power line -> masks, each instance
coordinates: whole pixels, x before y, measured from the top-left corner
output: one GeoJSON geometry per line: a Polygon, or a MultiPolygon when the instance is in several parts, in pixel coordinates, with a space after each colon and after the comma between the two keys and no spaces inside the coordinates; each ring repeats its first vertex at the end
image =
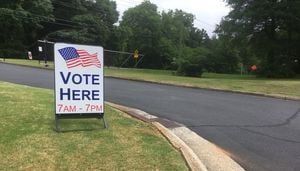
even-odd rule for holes
{"type": "MultiPolygon", "coordinates": [[[[61,7],[67,7],[71,9],[78,10],[78,8],[72,6],[71,7],[69,3],[69,5],[57,3],[58,2],[52,2],[55,4],[61,7]]],[[[106,13],[106,11],[102,9],[98,8],[97,8],[93,10],[95,10],[95,11],[100,13],[101,14],[106,13]]],[[[63,20],[73,22],[73,21],[62,19],[59,20],[63,20]]],[[[73,23],[77,23],[79,22],[75,22],[73,23]]],[[[62,9],[65,10],[67,9],[62,9]]],[[[86,25],[88,24],[83,24],[86,25]]],[[[90,26],[92,26],[91,24],[90,26]]]]}
{"type": "MultiPolygon", "coordinates": [[[[70,8],[77,10],[79,9],[74,7],[75,6],[69,6],[72,4],[66,5],[66,3],[61,3],[63,2],[57,3],[58,2],[53,2],[54,4],[59,5],[70,8]]],[[[195,20],[212,28],[215,28],[215,26],[206,22],[202,20],[198,19],[195,16],[195,20]]],[[[134,3],[138,3],[133,5],[136,6],[140,4],[141,3],[143,2],[132,0],[134,3]]],[[[124,3],[124,2],[133,3],[128,0],[124,0],[120,1],[120,0],[117,2],[121,3],[119,2],[124,3]]],[[[163,10],[164,10],[168,11],[172,9],[166,9],[161,7],[157,7],[163,10]]],[[[102,10],[97,12],[105,12],[101,9],[102,10]]],[[[64,21],[67,21],[72,22],[72,21],[67,20],[64,21]]],[[[129,8],[133,6],[127,6],[129,8]]],[[[63,19],[58,19],[63,21],[65,20],[63,20],[63,19]]],[[[98,10],[100,10],[99,7],[98,10]]]]}
{"type": "MultiPolygon", "coordinates": [[[[69,20],[59,18],[53,17],[53,19],[62,21],[71,23],[76,24],[82,25],[82,23],[80,23],[69,20]]],[[[31,13],[31,15],[40,17],[45,18],[52,19],[52,18],[45,16],[31,13]]]]}
{"type": "MultiPolygon", "coordinates": [[[[31,13],[31,15],[36,17],[38,18],[28,17],[22,16],[18,16],[20,17],[30,19],[37,19],[37,18],[39,19],[43,21],[44,22],[60,25],[64,26],[68,26],[76,28],[83,28],[90,27],[94,27],[97,25],[88,24],[79,22],[75,22],[73,21],[60,18],[52,17],[45,16],[31,13]],[[66,22],[68,23],[61,23],[53,21],[50,21],[53,19],[57,21],[61,21],[66,22]],[[40,18],[37,17],[42,17],[40,18]],[[77,25],[74,25],[75,24],[77,25]]],[[[8,13],[7,11],[7,14],[12,14],[12,13],[8,13]]],[[[13,13],[15,14],[16,14],[18,13],[13,13]]]]}
{"type": "MultiPolygon", "coordinates": [[[[41,15],[35,14],[30,14],[33,16],[40,17],[42,18],[38,18],[39,19],[43,22],[54,24],[58,25],[71,27],[76,28],[85,28],[89,26],[90,27],[97,26],[95,25],[87,24],[73,21],[60,18],[53,17],[49,17],[41,15]],[[63,23],[52,21],[51,20],[53,19],[57,21],[61,21],[66,22],[68,23],[63,23]],[[75,24],[77,25],[74,25],[75,24]]],[[[194,19],[196,20],[207,25],[207,26],[214,27],[214,26],[196,18],[194,19]]],[[[17,16],[19,17],[33,20],[34,19],[38,19],[33,17],[17,16]]],[[[72,8],[78,10],[75,8],[64,4],[63,6],[72,8]]],[[[12,13],[8,13],[8,11],[6,15],[12,15],[12,13]]],[[[57,3],[53,2],[56,4],[59,4],[57,3]]],[[[161,9],[165,10],[164,8],[161,9]]],[[[60,3],[59,5],[61,5],[60,3]]]]}
{"type": "MultiPolygon", "coordinates": [[[[63,23],[54,22],[54,21],[45,20],[45,18],[48,18],[46,17],[45,16],[43,20],[43,18],[39,18],[41,21],[42,22],[54,24],[59,25],[71,27],[78,28],[85,28],[83,27],[77,26],[69,24],[63,23]]],[[[15,15],[16,17],[25,19],[36,20],[37,18],[32,17],[28,17],[17,15],[15,15]]],[[[2,14],[6,15],[9,15],[10,16],[14,14],[3,11],[4,13],[2,14]]]]}
{"type": "Polygon", "coordinates": [[[215,27],[214,25],[213,27],[213,25],[206,22],[202,20],[195,18],[195,20],[199,22],[208,26],[216,28],[215,27]]]}
{"type": "MultiPolygon", "coordinates": [[[[195,15],[195,20],[201,23],[206,25],[207,26],[212,27],[210,28],[215,28],[215,26],[204,21],[196,18],[196,17],[195,15]]],[[[169,11],[173,9],[168,9],[158,6],[157,6],[160,10],[161,11],[169,11]]],[[[143,2],[139,1],[132,0],[132,1],[138,3],[136,5],[140,4],[141,3],[143,2]]],[[[121,0],[123,1],[119,0],[118,2],[129,2],[129,0],[121,0]]]]}
{"type": "MultiPolygon", "coordinates": [[[[72,9],[78,10],[80,9],[73,6],[69,6],[72,4],[66,5],[66,3],[61,2],[57,3],[59,2],[52,2],[52,3],[61,7],[66,7],[72,9]]],[[[97,12],[105,12],[101,9],[97,8],[97,10],[100,10],[97,12]]]]}

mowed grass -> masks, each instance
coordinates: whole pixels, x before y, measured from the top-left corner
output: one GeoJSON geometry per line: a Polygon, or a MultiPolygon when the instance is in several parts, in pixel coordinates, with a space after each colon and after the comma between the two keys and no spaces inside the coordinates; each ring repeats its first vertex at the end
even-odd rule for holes
{"type": "Polygon", "coordinates": [[[62,132],[58,133],[54,131],[54,118],[53,91],[12,84],[3,82],[0,83],[0,170],[76,170],[168,170],[176,170],[180,171],[188,169],[183,158],[153,126],[134,119],[126,115],[107,106],[105,108],[106,113],[106,118],[109,124],[109,129],[104,129],[102,122],[96,119],[78,120],[61,120],[61,126],[62,132]]]}
{"type": "Polygon", "coordinates": [[[46,68],[45,63],[45,62],[41,60],[40,62],[37,60],[20,59],[16,59],[6,58],[5,60],[2,58],[0,58],[0,62],[2,62],[12,64],[16,64],[26,66],[31,66],[35,67],[42,68],[54,69],[54,63],[51,61],[47,61],[47,65],[48,65],[46,68]]]}
{"type": "MultiPolygon", "coordinates": [[[[148,81],[152,82],[169,84],[192,87],[204,88],[220,90],[226,90],[238,92],[252,93],[272,96],[277,97],[285,97],[297,99],[300,99],[300,81],[299,77],[294,79],[277,79],[257,78],[253,75],[250,75],[228,74],[204,73],[201,78],[186,77],[180,76],[176,76],[173,71],[158,70],[144,69],[130,69],[122,68],[124,69],[109,67],[111,68],[105,68],[105,76],[110,76],[118,78],[122,78],[135,80],[148,81]]],[[[23,60],[15,59],[6,59],[4,62],[37,67],[44,68],[44,65],[38,64],[38,61],[23,60]]],[[[47,68],[54,68],[53,63],[47,68]]]]}
{"type": "Polygon", "coordinates": [[[142,69],[129,69],[109,68],[105,68],[105,75],[120,78],[124,78],[136,80],[140,80],[177,85],[193,87],[214,89],[221,90],[227,90],[239,92],[256,93],[258,94],[269,95],[277,97],[288,97],[293,98],[300,99],[300,79],[275,79],[257,78],[253,75],[243,75],[243,76],[236,74],[226,74],[204,73],[202,78],[198,78],[177,76],[171,71],[152,70],[142,69]]]}

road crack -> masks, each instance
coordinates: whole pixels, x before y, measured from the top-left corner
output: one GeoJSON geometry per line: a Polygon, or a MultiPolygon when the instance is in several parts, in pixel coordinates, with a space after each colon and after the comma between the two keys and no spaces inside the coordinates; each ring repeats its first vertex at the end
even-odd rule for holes
{"type": "Polygon", "coordinates": [[[283,121],[283,122],[275,124],[261,125],[225,125],[211,124],[195,125],[190,125],[186,127],[190,127],[193,128],[200,127],[226,127],[231,128],[229,127],[238,128],[266,128],[279,127],[288,125],[295,119],[299,116],[300,112],[300,107],[295,113],[283,121]]]}
{"type": "Polygon", "coordinates": [[[204,127],[230,128],[237,128],[245,131],[251,133],[262,136],[277,140],[291,143],[295,143],[300,144],[300,141],[292,140],[284,138],[278,137],[264,133],[257,131],[255,131],[248,128],[271,128],[280,127],[288,125],[299,116],[300,112],[300,107],[295,113],[286,119],[282,122],[277,124],[263,125],[212,125],[207,125],[191,126],[187,126],[191,128],[204,127]]]}

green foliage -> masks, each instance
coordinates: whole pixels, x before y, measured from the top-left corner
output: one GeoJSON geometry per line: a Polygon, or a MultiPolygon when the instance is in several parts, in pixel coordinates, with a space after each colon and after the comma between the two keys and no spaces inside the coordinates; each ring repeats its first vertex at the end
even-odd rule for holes
{"type": "MultiPolygon", "coordinates": [[[[204,30],[200,30],[194,27],[193,22],[194,24],[194,16],[181,10],[171,10],[167,12],[162,12],[161,16],[162,24],[161,33],[162,31],[162,36],[160,41],[161,45],[159,49],[162,55],[166,62],[165,67],[173,68],[170,62],[173,61],[181,61],[182,65],[186,59],[180,59],[184,57],[183,52],[186,47],[196,48],[202,46],[203,40],[209,37],[204,30]]],[[[181,64],[176,66],[182,66],[181,64]]]]}
{"type": "Polygon", "coordinates": [[[297,71],[294,66],[295,64],[295,59],[298,59],[300,55],[299,47],[300,43],[300,32],[299,34],[300,26],[300,2],[293,0],[282,0],[278,1],[262,0],[247,0],[243,1],[233,0],[227,0],[227,3],[231,6],[232,10],[224,19],[217,30],[220,37],[228,37],[228,43],[232,43],[236,46],[238,50],[243,50],[237,46],[251,48],[252,55],[249,56],[258,56],[260,63],[260,67],[259,74],[270,77],[289,77],[294,75],[297,71]]]}
{"type": "Polygon", "coordinates": [[[157,9],[157,6],[153,4],[148,1],[145,1],[139,5],[126,11],[121,21],[120,26],[123,31],[127,31],[128,37],[124,38],[128,41],[124,45],[127,51],[132,52],[137,49],[138,49],[140,53],[146,54],[147,56],[143,61],[142,66],[147,67],[154,68],[158,68],[162,67],[163,62],[159,53],[158,48],[161,34],[160,30],[161,26],[160,14],[159,16],[157,9]]]}
{"type": "Polygon", "coordinates": [[[219,38],[221,39],[212,39],[210,43],[210,52],[211,53],[207,54],[207,57],[205,61],[205,68],[208,72],[221,73],[236,73],[239,61],[239,59],[237,51],[228,44],[227,44],[226,40],[219,38]]]}
{"type": "Polygon", "coordinates": [[[40,0],[36,1],[5,1],[0,7],[0,18],[1,24],[0,33],[1,31],[0,37],[3,43],[0,43],[0,54],[7,57],[12,56],[19,56],[25,54],[27,48],[31,46],[39,37],[39,33],[43,28],[43,22],[53,20],[52,15],[52,11],[53,9],[50,0],[40,0]]]}
{"type": "MultiPolygon", "coordinates": [[[[15,0],[2,0],[0,6],[0,20],[1,24],[0,31],[0,56],[21,56],[39,39],[46,39],[56,42],[64,42],[97,45],[101,45],[108,49],[133,52],[137,49],[145,56],[139,66],[145,68],[160,68],[177,70],[181,75],[201,75],[201,70],[220,73],[237,73],[241,64],[247,70],[254,64],[258,66],[258,75],[270,77],[291,77],[300,73],[300,2],[293,0],[226,0],[232,11],[224,18],[216,29],[217,37],[210,39],[205,30],[194,27],[195,15],[179,10],[172,10],[159,12],[156,5],[147,0],[125,12],[121,21],[117,24],[119,14],[116,9],[116,2],[108,0],[37,0],[33,1],[15,0]]],[[[128,56],[115,55],[112,64],[119,67],[128,56]]],[[[125,67],[131,67],[135,64],[132,59],[125,67]]]]}
{"type": "MultiPolygon", "coordinates": [[[[194,27],[194,16],[181,10],[171,10],[167,12],[163,11],[160,15],[157,10],[157,6],[147,1],[146,1],[139,5],[126,11],[120,24],[120,28],[127,31],[126,37],[121,38],[122,50],[131,51],[131,52],[138,48],[141,53],[146,55],[140,67],[151,68],[156,68],[177,69],[178,66],[184,66],[182,65],[190,66],[185,62],[190,60],[185,58],[183,54],[184,49],[191,48],[197,48],[203,46],[209,39],[205,31],[204,30],[200,30],[194,27]],[[175,65],[172,65],[172,61],[182,61],[175,65]]],[[[196,68],[199,69],[198,65],[196,68]]]]}
{"type": "Polygon", "coordinates": [[[183,50],[183,55],[182,57],[177,59],[174,61],[177,66],[178,66],[177,73],[180,75],[188,76],[199,77],[202,75],[203,71],[204,61],[207,56],[209,52],[204,48],[193,48],[185,47],[183,50]]]}
{"type": "Polygon", "coordinates": [[[0,55],[3,56],[10,57],[8,56],[13,56],[18,54],[18,51],[22,51],[23,49],[22,43],[22,39],[24,36],[24,30],[21,19],[15,16],[15,12],[13,10],[5,8],[0,8],[0,21],[1,25],[0,29],[0,33],[11,33],[9,34],[0,34],[0,39],[2,40],[0,44],[0,55]]]}
{"type": "Polygon", "coordinates": [[[116,10],[116,3],[108,0],[85,1],[83,0],[74,0],[72,1],[52,1],[55,6],[55,16],[60,22],[60,17],[64,19],[61,21],[66,21],[65,25],[66,24],[70,25],[69,28],[63,27],[58,27],[49,34],[48,33],[47,38],[56,41],[70,42],[74,43],[87,44],[107,46],[110,37],[113,33],[113,25],[118,19],[118,13],[116,10]]]}
{"type": "Polygon", "coordinates": [[[20,54],[24,54],[35,44],[38,39],[48,39],[53,41],[57,41],[86,44],[95,44],[104,46],[106,45],[113,30],[113,24],[117,22],[118,18],[118,13],[116,10],[116,3],[108,0],[98,0],[94,1],[78,0],[46,0],[24,1],[18,0],[8,1],[4,0],[0,5],[0,20],[2,25],[0,29],[0,37],[3,43],[0,43],[0,54],[6,57],[11,56],[20,56],[20,54]]]}

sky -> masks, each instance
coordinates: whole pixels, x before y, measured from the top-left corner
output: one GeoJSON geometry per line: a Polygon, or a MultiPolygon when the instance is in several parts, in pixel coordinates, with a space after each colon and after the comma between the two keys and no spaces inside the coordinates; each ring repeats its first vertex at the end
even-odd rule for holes
{"type": "MultiPolygon", "coordinates": [[[[186,12],[194,14],[196,18],[194,25],[199,28],[202,29],[202,28],[206,30],[210,37],[211,36],[212,36],[216,25],[219,24],[220,20],[229,13],[229,7],[226,6],[225,2],[222,1],[224,0],[150,0],[150,1],[158,6],[158,10],[161,11],[165,10],[166,11],[172,9],[180,9],[186,12]]],[[[117,2],[117,9],[120,13],[120,17],[121,17],[124,11],[141,3],[144,0],[113,0],[117,2]]]]}

